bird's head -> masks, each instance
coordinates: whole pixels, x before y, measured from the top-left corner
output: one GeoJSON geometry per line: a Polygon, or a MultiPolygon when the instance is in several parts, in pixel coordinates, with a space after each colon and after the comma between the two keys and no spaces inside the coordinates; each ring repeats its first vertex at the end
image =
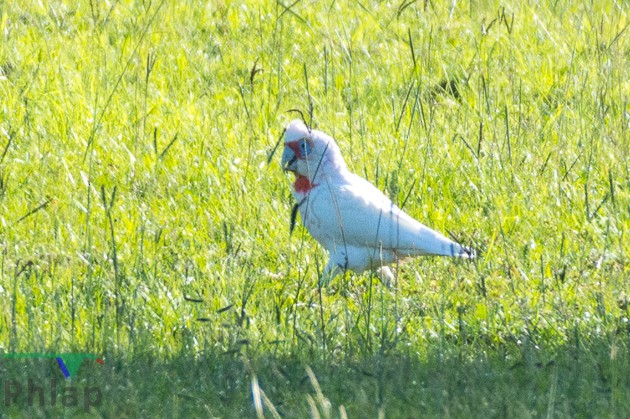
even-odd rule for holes
{"type": "Polygon", "coordinates": [[[306,178],[312,184],[316,184],[321,176],[333,176],[347,171],[347,167],[338,147],[333,138],[320,131],[308,129],[302,120],[292,120],[284,134],[284,150],[282,156],[282,170],[294,172],[297,178],[306,178]]]}

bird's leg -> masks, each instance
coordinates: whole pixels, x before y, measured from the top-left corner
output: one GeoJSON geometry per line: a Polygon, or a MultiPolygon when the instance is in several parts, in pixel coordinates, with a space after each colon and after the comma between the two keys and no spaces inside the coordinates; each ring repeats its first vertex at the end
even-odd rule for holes
{"type": "Polygon", "coordinates": [[[335,264],[330,260],[319,279],[319,286],[324,287],[328,286],[335,277],[341,273],[346,272],[341,265],[335,264]]]}
{"type": "Polygon", "coordinates": [[[389,288],[393,285],[395,277],[391,269],[387,266],[382,266],[376,269],[377,276],[382,284],[389,288]]]}

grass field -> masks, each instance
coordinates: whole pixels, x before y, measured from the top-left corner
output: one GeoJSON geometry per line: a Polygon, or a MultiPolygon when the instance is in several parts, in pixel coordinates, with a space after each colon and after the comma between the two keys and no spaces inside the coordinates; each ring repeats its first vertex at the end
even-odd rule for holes
{"type": "Polygon", "coordinates": [[[0,359],[0,417],[629,417],[630,409],[630,4],[626,1],[400,1],[396,2],[284,1],[273,2],[67,1],[0,1],[0,354],[88,352],[102,357],[104,365],[84,361],[76,377],[67,383],[51,359],[0,359]],[[351,169],[373,182],[415,218],[474,247],[480,256],[471,263],[441,258],[416,259],[399,268],[394,286],[385,287],[373,275],[349,275],[320,290],[316,282],[327,256],[300,226],[289,236],[292,178],[281,172],[279,153],[266,162],[294,107],[302,110],[315,127],[334,135],[351,169]],[[43,399],[7,398],[8,383],[30,381],[43,388],[43,399]],[[99,388],[101,399],[84,399],[86,388],[99,388]]]}

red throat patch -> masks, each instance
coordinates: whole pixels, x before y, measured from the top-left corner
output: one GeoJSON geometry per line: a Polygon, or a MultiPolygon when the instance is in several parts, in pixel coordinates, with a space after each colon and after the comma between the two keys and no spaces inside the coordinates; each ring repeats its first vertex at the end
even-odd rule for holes
{"type": "Polygon", "coordinates": [[[304,194],[310,192],[316,185],[311,183],[309,179],[304,176],[300,175],[298,176],[297,176],[293,186],[294,186],[294,190],[298,193],[302,193],[304,194]]]}

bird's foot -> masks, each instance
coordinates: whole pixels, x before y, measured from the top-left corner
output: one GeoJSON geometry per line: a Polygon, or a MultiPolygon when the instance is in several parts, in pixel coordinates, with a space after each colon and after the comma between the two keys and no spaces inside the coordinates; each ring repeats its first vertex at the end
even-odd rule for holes
{"type": "Polygon", "coordinates": [[[340,265],[332,266],[332,268],[330,264],[324,270],[319,279],[319,284],[318,282],[319,287],[327,287],[336,276],[340,274],[344,274],[346,271],[340,265]]]}
{"type": "Polygon", "coordinates": [[[377,267],[376,272],[378,277],[381,283],[387,287],[390,288],[393,286],[395,277],[391,269],[387,266],[382,266],[378,268],[377,267]]]}
{"type": "Polygon", "coordinates": [[[319,279],[318,284],[319,288],[324,288],[328,286],[331,282],[334,277],[330,272],[324,271],[326,272],[323,272],[319,279]]]}

